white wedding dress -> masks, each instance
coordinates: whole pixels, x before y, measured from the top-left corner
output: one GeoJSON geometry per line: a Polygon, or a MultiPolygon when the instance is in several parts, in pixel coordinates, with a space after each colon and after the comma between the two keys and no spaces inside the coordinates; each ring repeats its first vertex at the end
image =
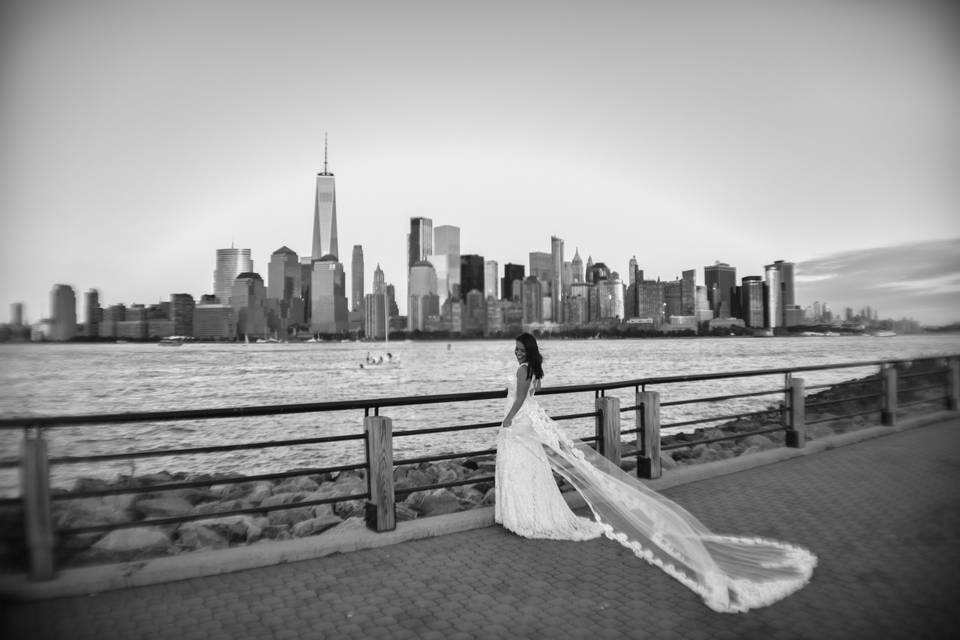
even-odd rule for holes
{"type": "MultiPolygon", "coordinates": [[[[741,612],[773,603],[806,585],[817,562],[816,556],[802,548],[767,539],[714,534],[680,506],[650,488],[582,443],[570,440],[540,406],[531,383],[528,394],[509,428],[500,428],[497,444],[495,521],[522,537],[581,541],[604,535],[632,550],[639,557],[654,564],[699,594],[710,608],[722,612],[741,612]],[[593,513],[593,520],[575,515],[567,505],[552,475],[554,471],[572,485],[583,497],[593,513]]],[[[508,409],[513,403],[516,391],[515,377],[509,379],[508,409]]]]}

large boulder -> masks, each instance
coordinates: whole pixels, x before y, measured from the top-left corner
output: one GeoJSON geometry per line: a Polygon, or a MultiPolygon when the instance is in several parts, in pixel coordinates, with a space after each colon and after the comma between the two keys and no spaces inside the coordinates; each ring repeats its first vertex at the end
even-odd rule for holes
{"type": "Polygon", "coordinates": [[[302,521],[292,526],[291,532],[294,537],[301,537],[318,534],[340,523],[344,520],[333,514],[323,516],[302,521]]]}
{"type": "Polygon", "coordinates": [[[53,503],[52,512],[55,525],[60,529],[75,528],[108,524],[120,524],[130,522],[136,519],[136,515],[129,510],[130,496],[108,496],[104,498],[89,498],[62,502],[58,501],[53,503]]]}
{"type": "Polygon", "coordinates": [[[164,496],[162,497],[142,499],[135,503],[134,510],[146,519],[174,517],[192,513],[194,508],[193,504],[184,498],[177,496],[164,496]]]}
{"type": "Polygon", "coordinates": [[[274,493],[299,492],[303,492],[307,493],[316,491],[319,487],[318,483],[308,477],[292,477],[277,485],[273,490],[274,493]]]}
{"type": "Polygon", "coordinates": [[[227,547],[229,544],[228,540],[210,528],[196,522],[188,522],[182,524],[176,532],[176,538],[177,546],[182,549],[191,551],[201,549],[218,549],[227,547]]]}
{"type": "Polygon", "coordinates": [[[661,470],[667,470],[672,469],[676,467],[677,463],[669,451],[665,452],[662,452],[660,456],[661,470]]]}
{"type": "Polygon", "coordinates": [[[110,557],[117,560],[163,554],[173,550],[169,536],[160,529],[153,527],[139,527],[113,530],[92,545],[87,556],[110,557]]]}
{"type": "Polygon", "coordinates": [[[427,491],[413,493],[404,501],[422,516],[426,517],[451,513],[459,511],[459,502],[456,495],[448,489],[436,489],[427,491]]]}
{"type": "Polygon", "coordinates": [[[247,515],[236,515],[195,521],[193,525],[205,527],[218,534],[230,543],[248,543],[258,540],[262,534],[261,528],[256,524],[255,519],[247,515]]]}

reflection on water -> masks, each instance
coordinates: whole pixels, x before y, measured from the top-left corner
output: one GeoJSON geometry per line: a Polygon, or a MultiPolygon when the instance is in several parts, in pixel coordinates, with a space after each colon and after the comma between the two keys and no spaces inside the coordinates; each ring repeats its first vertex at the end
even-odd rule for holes
{"type": "MultiPolygon", "coordinates": [[[[380,355],[383,346],[368,343],[216,345],[188,344],[174,350],[152,344],[88,344],[0,345],[0,413],[4,416],[76,414],[297,403],[502,389],[515,369],[512,341],[456,341],[448,348],[446,342],[390,342],[389,349],[401,364],[360,367],[368,354],[380,355]]],[[[543,340],[545,386],[606,382],[645,377],[916,357],[960,353],[960,335],[737,339],[543,340]]],[[[51,455],[84,455],[358,433],[362,432],[362,410],[326,413],[167,423],[66,427],[48,430],[51,455]]],[[[358,462],[363,456],[362,444],[353,442],[149,459],[101,465],[54,465],[54,486],[68,486],[77,475],[104,477],[161,470],[257,473],[358,462]]],[[[394,419],[394,430],[498,421],[504,412],[503,399],[463,403],[385,408],[380,412],[394,419]]],[[[401,438],[395,440],[396,460],[445,451],[488,449],[494,446],[496,428],[401,438]]],[[[663,401],[779,388],[783,383],[782,375],[659,386],[663,401]]],[[[698,404],[662,408],[664,423],[761,409],[779,401],[781,396],[773,395],[706,405],[698,404]]],[[[543,396],[542,405],[556,415],[593,410],[593,393],[543,396]]],[[[808,384],[830,383],[872,373],[874,368],[805,373],[808,384]]],[[[18,455],[20,433],[0,432],[0,458],[18,455]]],[[[588,418],[563,423],[575,437],[591,434],[594,426],[588,418]]],[[[0,474],[0,493],[16,492],[16,470],[0,474]]],[[[621,406],[634,405],[631,388],[608,393],[621,399],[621,406]]]]}

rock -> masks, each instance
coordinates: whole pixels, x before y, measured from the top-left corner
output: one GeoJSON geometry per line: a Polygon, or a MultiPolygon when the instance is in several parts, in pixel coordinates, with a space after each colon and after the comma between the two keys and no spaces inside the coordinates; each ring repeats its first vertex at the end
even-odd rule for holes
{"type": "Polygon", "coordinates": [[[320,486],[308,477],[293,477],[287,479],[281,484],[277,485],[273,490],[274,493],[297,492],[303,492],[307,493],[316,491],[320,486]]]}
{"type": "Polygon", "coordinates": [[[142,499],[135,503],[134,510],[140,514],[143,518],[160,518],[173,517],[192,513],[194,508],[192,504],[184,498],[176,496],[166,496],[158,498],[148,498],[142,499]]]}
{"type": "Polygon", "coordinates": [[[280,540],[288,539],[292,537],[290,533],[290,527],[287,525],[278,525],[268,524],[262,528],[262,538],[280,540]]]}
{"type": "Polygon", "coordinates": [[[480,504],[484,498],[484,494],[476,489],[466,485],[451,488],[452,492],[456,495],[460,502],[461,507],[468,509],[474,508],[480,504]]]}
{"type": "Polygon", "coordinates": [[[293,525],[306,520],[313,518],[313,507],[300,507],[302,508],[291,507],[291,508],[275,510],[268,513],[267,518],[271,524],[293,525]]]}
{"type": "Polygon", "coordinates": [[[749,447],[758,447],[762,450],[773,449],[776,445],[773,440],[764,435],[752,435],[745,438],[742,443],[749,447]]]}
{"type": "Polygon", "coordinates": [[[165,471],[159,472],[136,477],[134,480],[138,486],[148,486],[160,484],[165,484],[174,482],[174,477],[169,473],[165,471]]]}
{"type": "Polygon", "coordinates": [[[99,491],[112,488],[112,484],[105,480],[95,478],[81,477],[75,481],[72,491],[75,492],[99,491]]]}
{"type": "Polygon", "coordinates": [[[294,537],[303,537],[320,533],[344,521],[336,515],[327,515],[321,517],[308,519],[297,523],[291,528],[291,532],[294,537]]]}
{"type": "Polygon", "coordinates": [[[262,531],[255,523],[252,517],[245,515],[236,515],[195,521],[194,525],[206,527],[224,538],[230,543],[253,542],[261,536],[262,531]]]}
{"type": "Polygon", "coordinates": [[[481,504],[486,505],[491,505],[495,504],[495,487],[491,487],[485,492],[484,497],[481,504]]]}
{"type": "Polygon", "coordinates": [[[331,531],[346,533],[356,533],[366,529],[366,525],[364,519],[359,517],[353,517],[344,520],[340,523],[334,526],[331,531]]]}
{"type": "Polygon", "coordinates": [[[250,493],[246,496],[246,500],[251,503],[257,505],[261,504],[263,500],[272,495],[274,489],[272,484],[266,481],[260,481],[255,483],[253,488],[250,493]]]}
{"type": "Polygon", "coordinates": [[[102,553],[135,554],[159,551],[166,551],[170,549],[170,539],[163,531],[154,527],[142,527],[138,528],[118,529],[108,533],[102,538],[92,545],[91,550],[102,553]]]}
{"type": "Polygon", "coordinates": [[[429,473],[417,469],[413,469],[399,475],[399,477],[395,477],[395,488],[409,488],[413,487],[426,486],[434,483],[433,477],[429,473]]]}
{"type": "Polygon", "coordinates": [[[419,516],[418,512],[404,502],[400,502],[395,504],[395,517],[397,522],[412,520],[418,518],[419,516]]]}
{"type": "Polygon", "coordinates": [[[243,498],[249,494],[252,488],[251,483],[242,482],[244,483],[232,483],[213,485],[209,488],[210,493],[220,500],[224,501],[233,500],[237,500],[243,498]]]}
{"type": "Polygon", "coordinates": [[[195,522],[188,522],[182,524],[176,533],[177,539],[177,545],[182,549],[186,550],[209,549],[218,549],[227,547],[229,543],[225,538],[206,526],[198,524],[195,522]]]}
{"type": "Polygon", "coordinates": [[[426,517],[451,513],[455,512],[459,510],[459,502],[455,494],[447,489],[437,489],[428,491],[413,493],[404,501],[410,506],[419,512],[421,516],[426,517]]]}
{"type": "Polygon", "coordinates": [[[670,452],[662,452],[660,457],[661,469],[663,470],[667,470],[675,468],[677,464],[670,452]]]}
{"type": "Polygon", "coordinates": [[[65,503],[59,502],[52,503],[53,519],[57,528],[63,529],[108,524],[117,524],[131,522],[136,519],[134,514],[128,509],[120,509],[116,507],[114,501],[101,498],[87,498],[89,499],[73,500],[65,503]]]}
{"type": "Polygon", "coordinates": [[[758,452],[762,449],[758,446],[750,446],[743,450],[739,455],[741,456],[750,455],[758,452]]]}

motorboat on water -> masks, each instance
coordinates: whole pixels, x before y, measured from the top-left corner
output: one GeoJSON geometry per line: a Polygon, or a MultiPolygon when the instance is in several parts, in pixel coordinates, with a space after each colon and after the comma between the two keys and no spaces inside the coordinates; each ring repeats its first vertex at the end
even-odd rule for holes
{"type": "Polygon", "coordinates": [[[186,338],[183,336],[170,336],[162,338],[159,342],[159,346],[173,346],[177,347],[182,346],[186,338]]]}
{"type": "Polygon", "coordinates": [[[876,331],[871,334],[874,337],[893,337],[897,335],[897,333],[893,331],[887,330],[879,330],[881,331],[876,331]]]}

